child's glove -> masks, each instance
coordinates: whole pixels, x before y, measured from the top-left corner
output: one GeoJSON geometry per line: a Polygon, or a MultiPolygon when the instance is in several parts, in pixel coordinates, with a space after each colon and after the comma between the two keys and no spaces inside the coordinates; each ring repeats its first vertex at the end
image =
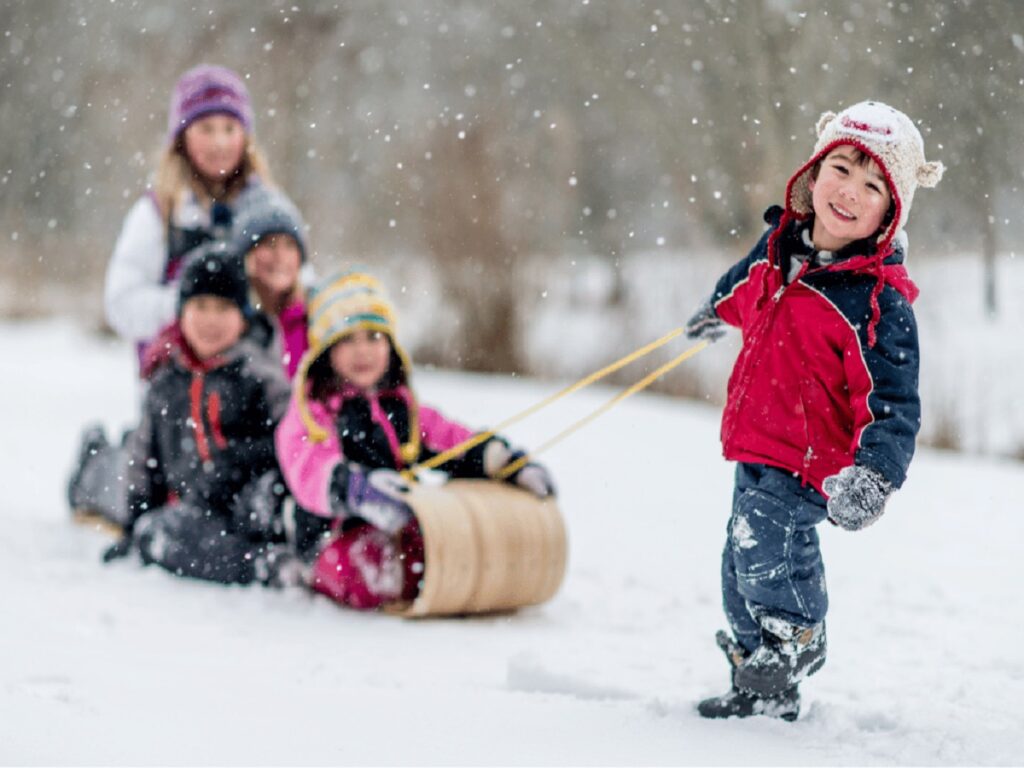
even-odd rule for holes
{"type": "Polygon", "coordinates": [[[517,485],[532,493],[539,498],[544,498],[556,495],[556,490],[552,479],[546,468],[540,464],[528,463],[512,476],[512,481],[517,485]]]}
{"type": "Polygon", "coordinates": [[[885,504],[893,489],[892,484],[876,471],[860,465],[852,465],[842,469],[839,473],[826,478],[823,483],[823,489],[828,496],[827,509],[829,519],[846,530],[855,531],[867,527],[876,521],[883,513],[885,504]]]}
{"type": "Polygon", "coordinates": [[[724,323],[717,315],[709,300],[704,302],[688,321],[685,327],[685,333],[687,338],[695,340],[707,340],[711,342],[716,341],[725,335],[724,323]]]}
{"type": "MultiPolygon", "coordinates": [[[[556,495],[556,490],[552,479],[546,468],[539,464],[530,462],[505,479],[514,484],[530,492],[540,498],[556,495]]],[[[490,477],[496,477],[503,468],[526,455],[524,451],[518,450],[512,451],[502,440],[494,439],[486,445],[483,458],[485,474],[490,477]]]]}
{"type": "Polygon", "coordinates": [[[413,517],[412,509],[403,497],[409,490],[408,485],[398,472],[388,469],[365,470],[357,465],[339,464],[332,482],[335,500],[341,503],[344,515],[360,518],[377,528],[390,534],[398,533],[413,517]]]}

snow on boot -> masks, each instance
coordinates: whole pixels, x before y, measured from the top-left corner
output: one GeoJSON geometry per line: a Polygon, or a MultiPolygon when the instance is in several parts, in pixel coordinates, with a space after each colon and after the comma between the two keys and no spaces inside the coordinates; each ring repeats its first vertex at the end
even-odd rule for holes
{"type": "Polygon", "coordinates": [[[287,549],[276,548],[268,551],[255,557],[253,561],[254,572],[257,581],[268,587],[275,588],[285,588],[303,586],[310,584],[311,577],[308,566],[296,555],[287,549]]]}
{"type": "Polygon", "coordinates": [[[716,643],[726,656],[732,669],[738,667],[749,656],[749,652],[737,642],[724,630],[718,630],[715,637],[716,643]]]}
{"type": "Polygon", "coordinates": [[[796,685],[776,696],[765,697],[737,688],[735,682],[736,669],[751,655],[724,630],[719,630],[716,634],[716,643],[726,656],[731,668],[732,685],[730,691],[722,695],[705,699],[699,702],[697,706],[698,712],[703,718],[718,719],[733,717],[742,718],[759,715],[778,718],[788,721],[796,721],[800,706],[800,696],[796,685]]]}
{"type": "Polygon", "coordinates": [[[702,717],[710,719],[720,719],[733,717],[742,718],[760,715],[777,718],[790,722],[795,721],[799,715],[800,703],[800,695],[796,685],[774,696],[762,696],[737,688],[734,682],[730,691],[720,696],[705,699],[698,703],[698,712],[702,717]]]}
{"type": "Polygon", "coordinates": [[[84,511],[87,507],[87,499],[83,498],[81,485],[85,470],[91,459],[109,444],[103,426],[99,424],[93,424],[83,430],[80,440],[80,446],[75,465],[67,487],[67,498],[71,512],[84,511]]]}
{"type": "Polygon", "coordinates": [[[767,616],[760,619],[762,630],[762,644],[736,669],[735,686],[761,696],[776,696],[782,694],[819,669],[824,664],[826,653],[826,643],[824,621],[810,627],[802,627],[774,617],[767,616]]]}

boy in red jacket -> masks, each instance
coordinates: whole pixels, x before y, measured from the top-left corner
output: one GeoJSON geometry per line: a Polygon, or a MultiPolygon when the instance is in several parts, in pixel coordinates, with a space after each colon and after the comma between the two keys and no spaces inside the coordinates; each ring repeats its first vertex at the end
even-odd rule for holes
{"type": "Polygon", "coordinates": [[[932,187],[941,179],[943,165],[926,161],[922,137],[908,116],[879,102],[861,102],[841,112],[821,115],[815,152],[788,182],[784,208],[772,207],[765,216],[771,226],[748,256],[721,277],[712,296],[687,323],[690,338],[719,338],[723,322],[741,328],[744,341],[729,382],[721,432],[724,456],[738,463],[732,512],[722,563],[723,603],[734,637],[719,631],[717,639],[733,671],[730,692],[699,702],[700,715],[713,718],[764,714],[793,721],[799,713],[798,683],[824,665],[827,590],[815,526],[826,518],[847,530],[858,530],[877,521],[891,492],[902,485],[913,453],[920,420],[917,331],[911,304],[918,294],[905,269],[902,233],[917,185],[932,187]]]}

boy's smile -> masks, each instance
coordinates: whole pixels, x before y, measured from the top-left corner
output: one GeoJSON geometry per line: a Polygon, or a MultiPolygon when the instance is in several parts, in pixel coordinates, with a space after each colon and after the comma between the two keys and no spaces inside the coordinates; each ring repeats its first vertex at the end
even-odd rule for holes
{"type": "Polygon", "coordinates": [[[811,180],[812,202],[815,215],[812,236],[815,247],[824,250],[836,251],[854,241],[870,237],[880,229],[891,202],[891,194],[882,170],[873,159],[865,158],[851,145],[842,145],[831,151],[822,162],[816,178],[811,180]]]}
{"type": "Polygon", "coordinates": [[[245,330],[245,320],[239,307],[228,299],[214,295],[202,294],[189,299],[183,306],[180,321],[183,336],[199,360],[205,360],[223,352],[238,342],[245,330]]]}

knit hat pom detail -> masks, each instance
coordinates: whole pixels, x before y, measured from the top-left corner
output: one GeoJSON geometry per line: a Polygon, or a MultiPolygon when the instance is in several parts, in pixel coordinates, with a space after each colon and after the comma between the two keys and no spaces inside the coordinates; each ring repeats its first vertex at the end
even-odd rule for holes
{"type": "Polygon", "coordinates": [[[825,111],[820,117],[816,125],[816,135],[820,137],[830,122],[836,117],[836,113],[829,111],[825,111]]]}
{"type": "Polygon", "coordinates": [[[945,171],[945,166],[939,161],[928,162],[918,168],[916,176],[919,185],[928,188],[934,188],[941,180],[945,171]]]}

